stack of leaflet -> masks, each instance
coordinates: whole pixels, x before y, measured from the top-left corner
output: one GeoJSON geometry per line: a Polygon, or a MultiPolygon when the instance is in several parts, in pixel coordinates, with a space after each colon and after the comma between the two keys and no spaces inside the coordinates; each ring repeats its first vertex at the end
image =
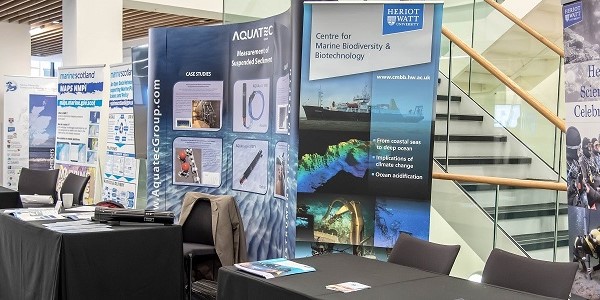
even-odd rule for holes
{"type": "Polygon", "coordinates": [[[4,211],[4,213],[9,214],[21,220],[26,221],[41,221],[54,220],[65,219],[65,217],[60,215],[56,209],[52,208],[24,208],[20,209],[9,209],[4,211]]]}
{"type": "Polygon", "coordinates": [[[52,196],[50,195],[20,195],[21,201],[24,204],[47,204],[51,205],[54,204],[54,200],[52,196]]]}
{"type": "Polygon", "coordinates": [[[295,262],[282,258],[272,259],[252,262],[238,263],[233,265],[238,269],[250,273],[261,276],[267,279],[309,272],[316,271],[313,267],[295,262]]]}
{"type": "Polygon", "coordinates": [[[173,212],[165,211],[137,210],[132,209],[118,208],[96,207],[94,214],[94,220],[102,222],[127,222],[150,223],[158,223],[168,225],[174,224],[174,216],[173,212]]]}
{"type": "Polygon", "coordinates": [[[105,224],[100,224],[86,220],[81,220],[79,221],[59,222],[49,223],[42,224],[47,228],[54,231],[64,233],[83,233],[96,232],[111,231],[112,229],[111,227],[105,224]]]}

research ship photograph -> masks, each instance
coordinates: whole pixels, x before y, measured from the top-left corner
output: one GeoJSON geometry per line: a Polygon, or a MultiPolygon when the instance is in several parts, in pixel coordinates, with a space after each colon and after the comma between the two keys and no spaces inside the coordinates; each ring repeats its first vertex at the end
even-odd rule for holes
{"type": "Polygon", "coordinates": [[[391,98],[388,104],[382,104],[372,105],[370,95],[366,87],[360,95],[355,96],[349,101],[342,100],[338,101],[332,100],[329,105],[323,105],[324,91],[319,88],[317,95],[317,105],[302,104],[302,106],[307,120],[345,121],[372,122],[370,121],[385,122],[416,123],[424,119],[423,112],[423,106],[416,106],[410,109],[405,113],[401,113],[395,100],[391,98]]]}

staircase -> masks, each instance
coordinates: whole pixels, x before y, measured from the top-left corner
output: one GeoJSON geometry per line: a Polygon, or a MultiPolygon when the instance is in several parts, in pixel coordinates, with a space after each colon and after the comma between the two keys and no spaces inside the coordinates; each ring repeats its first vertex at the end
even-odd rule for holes
{"type": "MultiPolygon", "coordinates": [[[[451,173],[474,175],[555,181],[558,174],[543,160],[551,162],[554,157],[554,150],[547,140],[539,137],[554,134],[554,126],[545,120],[491,74],[476,63],[470,64],[470,59],[459,50],[454,49],[450,58],[447,40],[442,45],[441,71],[447,73],[452,69],[452,84],[448,93],[448,80],[441,72],[436,110],[434,158],[451,173]],[[496,111],[497,105],[514,105],[520,108],[518,126],[508,130],[496,122],[492,115],[501,120],[496,111]],[[470,98],[462,90],[468,91],[470,98]]],[[[522,87],[551,109],[556,110],[558,95],[560,57],[498,12],[487,3],[462,0],[446,0],[444,7],[444,26],[451,30],[522,87]]],[[[533,257],[552,261],[553,251],[557,191],[501,186],[499,190],[498,205],[498,224],[525,250],[533,257]]],[[[550,24],[549,19],[560,20],[561,3],[553,0],[504,0],[502,5],[544,36],[558,45],[562,45],[562,28],[558,22],[550,24]]],[[[460,183],[461,188],[493,218],[496,198],[496,186],[480,184],[460,183]]],[[[568,230],[566,194],[562,191],[558,196],[560,203],[558,211],[558,247],[557,260],[568,260],[568,230]]]]}
{"type": "MultiPolygon", "coordinates": [[[[462,174],[529,179],[556,180],[556,173],[504,127],[498,125],[490,115],[466,95],[453,87],[455,96],[450,97],[442,95],[437,96],[434,157],[443,166],[448,165],[448,172],[462,174]],[[448,105],[450,109],[450,122],[448,123],[448,105]],[[446,143],[449,138],[448,149],[446,143]],[[445,135],[448,129],[449,135],[445,135]]],[[[553,260],[553,253],[556,191],[501,186],[499,192],[498,224],[524,249],[533,257],[546,260],[553,260]]],[[[496,195],[496,186],[470,183],[459,183],[463,190],[468,195],[493,218],[496,195]]],[[[562,201],[559,207],[558,226],[558,250],[557,259],[568,259],[568,229],[566,195],[562,194],[558,196],[562,201]]],[[[447,88],[447,79],[441,75],[440,94],[447,88]]]]}

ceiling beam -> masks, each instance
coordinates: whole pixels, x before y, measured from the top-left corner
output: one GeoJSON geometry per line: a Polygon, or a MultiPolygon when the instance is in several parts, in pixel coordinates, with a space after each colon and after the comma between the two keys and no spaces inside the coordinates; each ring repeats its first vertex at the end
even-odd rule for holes
{"type": "Polygon", "coordinates": [[[27,1],[24,1],[17,5],[3,11],[0,15],[0,21],[4,21],[7,20],[12,17],[16,14],[22,13],[26,11],[31,7],[37,5],[35,4],[39,4],[39,1],[31,0],[27,1]]]}
{"type": "MultiPolygon", "coordinates": [[[[61,0],[46,0],[44,6],[40,5],[30,6],[31,12],[16,15],[15,13],[9,20],[23,22],[29,22],[32,27],[42,27],[45,31],[31,37],[32,55],[37,55],[42,56],[53,55],[62,53],[62,44],[63,40],[62,24],[48,24],[54,21],[62,20],[62,4],[61,0]]],[[[170,27],[193,26],[199,26],[221,22],[218,20],[201,18],[147,11],[123,8],[123,20],[122,36],[124,41],[143,37],[147,37],[149,28],[154,27],[170,27]]],[[[31,1],[19,0],[17,4],[31,1]]],[[[0,6],[3,2],[0,0],[0,6]]]]}
{"type": "Polygon", "coordinates": [[[29,23],[32,28],[40,26],[49,24],[62,26],[62,21],[61,23],[62,18],[62,14],[58,14],[48,18],[49,19],[44,19],[38,22],[34,23],[29,23]]]}
{"type": "Polygon", "coordinates": [[[21,23],[29,18],[34,17],[38,15],[43,13],[48,10],[58,8],[62,8],[62,2],[58,1],[54,2],[43,2],[39,4],[42,6],[37,7],[34,9],[30,10],[25,13],[20,13],[14,16],[11,16],[9,20],[7,21],[12,22],[17,21],[21,23]]]}
{"type": "Polygon", "coordinates": [[[44,13],[34,18],[31,18],[25,22],[29,22],[33,27],[33,24],[42,23],[47,23],[51,22],[50,19],[53,19],[57,17],[57,16],[62,18],[62,8],[58,8],[58,9],[51,10],[44,13]]]}
{"type": "Polygon", "coordinates": [[[0,14],[5,11],[22,3],[24,1],[22,0],[14,0],[12,1],[6,1],[1,5],[0,6],[0,14]]]}

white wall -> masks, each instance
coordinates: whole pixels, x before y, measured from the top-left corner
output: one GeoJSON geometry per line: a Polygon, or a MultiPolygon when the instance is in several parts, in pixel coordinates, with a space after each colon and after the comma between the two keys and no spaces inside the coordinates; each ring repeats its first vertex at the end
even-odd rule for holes
{"type": "MultiPolygon", "coordinates": [[[[20,75],[29,76],[31,64],[31,47],[29,29],[29,24],[24,24],[0,22],[0,36],[3,42],[0,43],[0,79],[7,75],[20,75]]],[[[0,128],[3,128],[4,112],[4,80],[2,79],[0,98],[0,128]]],[[[0,139],[2,141],[4,130],[0,131],[0,139]]],[[[3,168],[3,161],[0,160],[0,170],[3,168]]],[[[3,147],[0,150],[0,157],[2,157],[3,147]]],[[[0,181],[2,181],[2,173],[0,172],[0,181]]]]}
{"type": "MultiPolygon", "coordinates": [[[[108,95],[110,78],[109,65],[122,62],[123,51],[122,32],[122,18],[123,4],[122,0],[99,1],[91,0],[63,0],[63,66],[68,67],[105,64],[104,75],[105,86],[103,96],[103,106],[101,112],[101,119],[100,128],[105,129],[100,131],[98,155],[99,165],[103,166],[106,160],[106,148],[108,121],[108,95]]],[[[101,200],[102,183],[101,168],[97,168],[96,177],[96,194],[95,198],[97,202],[101,200]]]]}

